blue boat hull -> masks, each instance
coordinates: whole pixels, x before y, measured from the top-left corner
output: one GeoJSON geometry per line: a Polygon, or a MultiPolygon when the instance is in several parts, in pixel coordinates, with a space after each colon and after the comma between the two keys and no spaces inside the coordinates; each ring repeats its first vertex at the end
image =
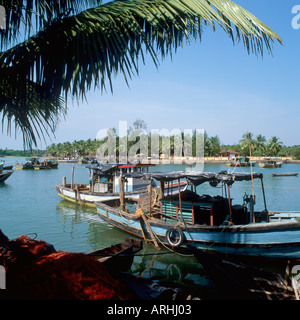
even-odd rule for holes
{"type": "MultiPolygon", "coordinates": [[[[239,225],[214,226],[181,224],[180,227],[184,240],[182,246],[192,245],[197,248],[205,250],[210,250],[222,253],[237,255],[276,258],[300,258],[300,224],[296,221],[289,221],[287,222],[264,222],[255,224],[239,225]]],[[[133,214],[129,214],[114,208],[102,202],[96,203],[98,213],[103,220],[112,225],[133,235],[144,238],[150,239],[150,233],[143,221],[133,214]]],[[[174,223],[166,222],[154,218],[148,220],[152,230],[157,240],[170,245],[166,236],[169,229],[174,229],[175,225],[180,226],[177,222],[174,223]]]]}

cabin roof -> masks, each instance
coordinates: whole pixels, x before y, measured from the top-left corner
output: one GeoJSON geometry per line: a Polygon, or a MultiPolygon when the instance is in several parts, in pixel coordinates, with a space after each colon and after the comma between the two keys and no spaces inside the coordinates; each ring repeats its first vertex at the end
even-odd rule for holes
{"type": "Polygon", "coordinates": [[[158,181],[166,181],[164,182],[182,179],[187,179],[188,183],[192,185],[197,186],[205,182],[211,182],[211,185],[216,185],[221,182],[225,183],[229,185],[233,184],[236,181],[249,181],[253,178],[253,179],[258,178],[262,178],[264,174],[260,173],[228,173],[224,171],[218,173],[210,172],[185,172],[182,171],[178,172],[168,172],[162,173],[164,172],[142,173],[125,173],[124,176],[127,177],[131,176],[138,178],[143,178],[143,177],[148,179],[152,178],[158,181]]]}

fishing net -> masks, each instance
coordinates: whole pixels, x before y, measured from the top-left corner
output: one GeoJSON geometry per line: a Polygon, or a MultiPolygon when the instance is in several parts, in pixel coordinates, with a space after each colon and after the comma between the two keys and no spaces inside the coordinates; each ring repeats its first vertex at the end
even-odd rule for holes
{"type": "Polygon", "coordinates": [[[6,273],[6,290],[4,290],[8,298],[25,299],[46,299],[115,300],[124,300],[137,298],[134,293],[125,283],[114,277],[104,265],[97,261],[92,257],[82,253],[56,252],[52,246],[43,241],[37,241],[29,238],[23,235],[14,240],[10,240],[0,231],[0,265],[4,266],[6,273]]]}

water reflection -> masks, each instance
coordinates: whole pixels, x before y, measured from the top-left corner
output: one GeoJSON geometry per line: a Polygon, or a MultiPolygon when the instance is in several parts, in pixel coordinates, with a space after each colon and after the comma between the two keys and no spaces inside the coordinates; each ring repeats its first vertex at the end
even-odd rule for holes
{"type": "Polygon", "coordinates": [[[210,296],[213,292],[212,287],[213,283],[207,276],[200,263],[195,259],[193,255],[187,254],[180,254],[163,249],[158,251],[149,245],[144,245],[144,250],[136,255],[133,262],[131,270],[134,274],[159,282],[162,285],[175,288],[180,288],[183,298],[191,295],[194,297],[204,298],[210,296]]]}
{"type": "MultiPolygon", "coordinates": [[[[180,289],[181,294],[186,296],[190,294],[195,297],[205,297],[210,294],[211,286],[211,281],[207,277],[200,263],[192,255],[180,255],[165,249],[157,251],[152,245],[144,243],[142,251],[136,254],[131,268],[129,272],[142,277],[150,279],[157,282],[162,285],[180,289]]],[[[69,251],[89,252],[95,250],[109,246],[123,241],[130,236],[125,232],[110,226],[98,217],[96,209],[89,207],[83,207],[65,200],[62,200],[57,204],[56,211],[61,220],[61,231],[72,239],[72,243],[78,241],[82,244],[76,244],[77,251],[70,247],[69,251]]]]}

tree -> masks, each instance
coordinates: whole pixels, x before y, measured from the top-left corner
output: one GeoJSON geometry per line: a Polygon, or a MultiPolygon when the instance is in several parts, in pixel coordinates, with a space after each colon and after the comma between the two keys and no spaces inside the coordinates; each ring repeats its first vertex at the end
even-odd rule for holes
{"type": "Polygon", "coordinates": [[[279,138],[275,136],[273,136],[269,139],[267,147],[269,155],[274,156],[276,156],[278,152],[282,150],[282,143],[283,142],[279,141],[279,138]]]}
{"type": "Polygon", "coordinates": [[[263,152],[265,152],[266,148],[265,142],[266,144],[266,138],[260,134],[259,133],[256,137],[255,144],[255,149],[258,150],[259,150],[259,155],[262,155],[263,152]]]}
{"type": "Polygon", "coordinates": [[[255,144],[255,140],[253,138],[253,133],[249,132],[245,133],[244,133],[241,140],[240,141],[240,145],[241,149],[245,154],[246,155],[250,155],[250,147],[252,152],[253,151],[254,151],[256,146],[255,144]]]}
{"type": "Polygon", "coordinates": [[[220,150],[220,141],[218,136],[214,136],[209,139],[210,145],[210,154],[211,156],[215,156],[219,154],[220,150]]]}
{"type": "Polygon", "coordinates": [[[102,91],[109,89],[113,92],[112,75],[121,73],[128,84],[130,78],[138,74],[138,63],[140,59],[144,62],[144,57],[147,52],[152,58],[155,66],[158,67],[160,59],[172,54],[176,48],[193,39],[201,39],[203,29],[210,25],[215,30],[218,25],[230,37],[233,42],[241,40],[249,53],[262,54],[265,47],[270,53],[272,43],[276,40],[281,43],[280,37],[263,23],[246,10],[229,0],[135,0],[113,1],[103,4],[101,0],[70,0],[66,1],[44,0],[6,0],[2,2],[6,11],[6,28],[0,31],[0,43],[2,52],[0,56],[0,112],[2,116],[2,123],[7,123],[7,131],[10,135],[13,124],[16,130],[22,130],[24,146],[36,145],[38,139],[54,133],[58,122],[67,112],[67,96],[84,100],[88,91],[99,86],[102,91]]]}

